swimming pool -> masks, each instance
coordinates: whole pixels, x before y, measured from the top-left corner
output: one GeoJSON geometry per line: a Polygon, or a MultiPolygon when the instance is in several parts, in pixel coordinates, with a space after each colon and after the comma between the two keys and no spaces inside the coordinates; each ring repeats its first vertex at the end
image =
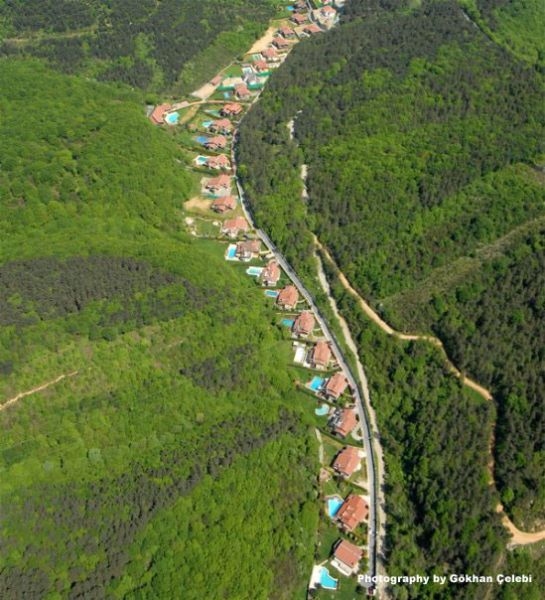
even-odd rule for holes
{"type": "Polygon", "coordinates": [[[308,386],[312,391],[316,392],[320,390],[320,389],[323,385],[325,380],[321,377],[317,376],[314,376],[310,383],[309,382],[308,386]]]}
{"type": "Polygon", "coordinates": [[[230,244],[227,249],[226,254],[225,256],[226,260],[234,260],[236,256],[236,245],[234,244],[230,244]]]}
{"type": "Polygon", "coordinates": [[[293,319],[284,319],[281,321],[282,325],[283,325],[287,327],[293,327],[294,321],[293,319]]]}
{"type": "Polygon", "coordinates": [[[318,416],[323,416],[327,415],[329,411],[329,407],[327,404],[323,404],[321,407],[315,409],[315,414],[318,416]]]}
{"type": "Polygon", "coordinates": [[[208,157],[200,155],[196,157],[195,161],[197,165],[201,166],[207,163],[208,157]]]}
{"type": "Polygon", "coordinates": [[[178,122],[179,118],[179,114],[178,112],[174,112],[169,114],[165,116],[165,121],[170,125],[174,125],[178,122]]]}
{"type": "Polygon", "coordinates": [[[248,267],[248,268],[246,271],[247,274],[253,276],[259,276],[263,270],[263,268],[261,267],[256,267],[250,266],[252,267],[248,267]]]}
{"type": "Polygon", "coordinates": [[[195,139],[198,143],[202,144],[206,143],[209,138],[206,136],[197,136],[195,139]]]}
{"type": "Polygon", "coordinates": [[[253,69],[250,67],[242,67],[242,71],[244,75],[254,74],[253,73],[253,69]]]}
{"type": "Polygon", "coordinates": [[[226,100],[227,99],[231,97],[231,93],[227,91],[226,90],[223,94],[223,96],[226,100]]]}
{"type": "Polygon", "coordinates": [[[265,290],[265,292],[264,292],[267,297],[273,298],[277,298],[279,294],[279,292],[274,290],[265,290]]]}
{"type": "Polygon", "coordinates": [[[213,121],[205,121],[203,122],[202,123],[202,127],[206,128],[210,127],[213,123],[213,121]]]}
{"type": "Polygon", "coordinates": [[[343,499],[338,496],[334,496],[327,499],[327,507],[328,515],[332,518],[334,518],[343,504],[344,503],[343,499]]]}
{"type": "Polygon", "coordinates": [[[331,577],[327,568],[322,566],[319,573],[320,577],[319,581],[322,588],[327,589],[333,589],[333,590],[337,589],[338,584],[338,580],[331,577]]]}

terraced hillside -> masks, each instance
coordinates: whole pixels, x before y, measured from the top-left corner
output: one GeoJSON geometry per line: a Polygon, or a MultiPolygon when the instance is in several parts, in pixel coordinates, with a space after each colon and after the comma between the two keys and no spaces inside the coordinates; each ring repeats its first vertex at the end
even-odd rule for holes
{"type": "Polygon", "coordinates": [[[0,176],[0,403],[1,441],[0,597],[137,598],[295,598],[305,592],[318,517],[315,499],[316,446],[287,364],[286,347],[263,293],[240,270],[224,268],[224,244],[195,239],[185,233],[180,208],[194,186],[174,141],[149,123],[137,96],[106,85],[57,74],[32,61],[1,60],[0,143],[3,149],[0,176]]]}

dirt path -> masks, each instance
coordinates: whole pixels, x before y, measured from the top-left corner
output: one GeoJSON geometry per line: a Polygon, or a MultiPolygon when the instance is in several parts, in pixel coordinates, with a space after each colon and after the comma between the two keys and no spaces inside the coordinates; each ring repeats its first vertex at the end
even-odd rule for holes
{"type": "Polygon", "coordinates": [[[4,402],[4,403],[0,405],[0,412],[19,401],[21,399],[30,395],[43,391],[51,386],[56,384],[66,378],[75,376],[79,371],[74,371],[66,374],[62,374],[56,378],[41,385],[26,391],[22,392],[4,402]]]}
{"type": "Polygon", "coordinates": [[[324,462],[324,451],[322,438],[321,433],[318,428],[315,428],[315,432],[317,439],[319,443],[319,457],[320,465],[323,466],[324,462]]]}
{"type": "Polygon", "coordinates": [[[259,53],[267,48],[271,44],[277,30],[279,26],[270,26],[267,30],[263,36],[253,44],[253,45],[247,53],[248,54],[255,54],[259,53]]]}
{"type": "MultiPolygon", "coordinates": [[[[492,401],[493,397],[490,391],[466,376],[451,362],[447,355],[441,340],[433,336],[401,333],[395,330],[379,316],[351,285],[345,275],[339,268],[329,252],[314,235],[314,242],[330,263],[336,267],[339,280],[345,289],[355,297],[360,307],[368,317],[386,333],[404,341],[425,341],[432,344],[440,349],[452,373],[456,375],[464,385],[472,389],[488,401],[492,401]]],[[[498,503],[497,512],[502,514],[502,523],[511,535],[510,546],[531,544],[545,539],[545,530],[533,533],[520,531],[505,513],[502,505],[498,503]]],[[[490,448],[491,458],[489,465],[489,470],[492,478],[491,483],[495,485],[493,474],[493,454],[494,438],[492,437],[490,448]]]]}

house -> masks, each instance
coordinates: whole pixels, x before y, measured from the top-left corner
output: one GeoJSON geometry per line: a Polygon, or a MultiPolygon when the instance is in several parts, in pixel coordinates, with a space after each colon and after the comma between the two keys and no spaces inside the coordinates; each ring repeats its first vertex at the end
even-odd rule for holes
{"type": "Polygon", "coordinates": [[[263,60],[257,60],[253,65],[253,69],[258,73],[262,73],[267,72],[269,68],[267,62],[263,60]]]}
{"type": "Polygon", "coordinates": [[[216,75],[210,82],[211,85],[216,87],[220,85],[222,81],[222,76],[220,75],[216,75]]]}
{"type": "Polygon", "coordinates": [[[156,125],[164,124],[164,119],[165,115],[168,111],[172,109],[172,105],[166,103],[165,104],[161,104],[155,107],[151,113],[149,117],[152,122],[156,125]]]}
{"type": "Polygon", "coordinates": [[[283,25],[283,26],[279,28],[278,33],[283,37],[287,39],[291,39],[295,37],[295,33],[293,29],[286,25],[283,25]]]}
{"type": "Polygon", "coordinates": [[[336,515],[336,519],[344,531],[351,532],[362,523],[364,522],[367,517],[369,509],[367,502],[360,495],[350,494],[345,501],[339,510],[336,515]]]}
{"type": "Polygon", "coordinates": [[[236,103],[228,103],[223,106],[221,110],[221,114],[224,116],[234,116],[238,115],[243,111],[243,107],[240,104],[236,103]]]}
{"type": "Polygon", "coordinates": [[[305,14],[296,13],[291,17],[291,21],[296,25],[300,26],[307,22],[307,15],[305,14]]]}
{"type": "Polygon", "coordinates": [[[303,30],[303,32],[309,35],[311,35],[322,32],[322,29],[317,25],[313,23],[306,25],[303,30]]]}
{"type": "Polygon", "coordinates": [[[231,167],[230,161],[228,157],[223,154],[219,154],[221,155],[208,157],[205,164],[208,168],[217,170],[222,169],[230,169],[231,167]]]}
{"type": "Polygon", "coordinates": [[[209,131],[218,133],[223,134],[227,134],[231,133],[233,129],[233,125],[229,119],[224,118],[212,121],[209,127],[209,131]]]}
{"type": "Polygon", "coordinates": [[[345,376],[341,372],[337,372],[329,379],[324,389],[324,392],[327,397],[331,399],[336,400],[343,394],[348,384],[345,376]]]}
{"type": "Polygon", "coordinates": [[[211,205],[211,209],[216,212],[222,214],[228,211],[236,209],[237,202],[235,196],[223,196],[214,200],[211,205]]]}
{"type": "Polygon", "coordinates": [[[271,260],[266,266],[261,273],[260,278],[262,285],[274,287],[278,282],[280,278],[281,274],[280,268],[278,264],[275,260],[271,260]]]}
{"type": "Polygon", "coordinates": [[[248,241],[237,242],[235,256],[240,260],[244,261],[248,261],[255,257],[259,255],[261,248],[261,240],[248,240],[248,241]]]}
{"type": "Polygon", "coordinates": [[[332,565],[343,574],[347,576],[357,573],[359,567],[359,563],[363,555],[363,550],[357,546],[346,540],[339,540],[335,546],[333,554],[334,554],[334,558],[332,561],[332,565]]]}
{"type": "Polygon", "coordinates": [[[231,179],[229,175],[225,174],[221,174],[216,177],[210,178],[207,182],[205,188],[212,192],[219,192],[229,190],[231,185],[231,179]]]}
{"type": "Polygon", "coordinates": [[[310,355],[310,363],[313,368],[323,369],[327,368],[331,359],[331,350],[329,345],[325,340],[320,340],[313,348],[310,355]]]}
{"type": "Polygon", "coordinates": [[[323,18],[332,18],[336,16],[336,11],[333,7],[329,6],[326,5],[320,9],[320,13],[323,18]]]}
{"type": "Polygon", "coordinates": [[[313,314],[309,311],[303,311],[295,320],[292,329],[293,333],[298,336],[307,336],[313,331],[315,323],[315,319],[313,314]]]}
{"type": "Polygon", "coordinates": [[[345,477],[349,477],[360,467],[360,459],[359,450],[356,448],[351,446],[347,446],[338,453],[332,465],[334,470],[339,474],[345,477]]]}
{"type": "Polygon", "coordinates": [[[308,8],[306,3],[305,0],[297,0],[297,1],[295,4],[295,8],[297,11],[301,11],[306,12],[308,8]]]}
{"type": "Polygon", "coordinates": [[[272,41],[273,45],[279,50],[286,50],[289,46],[290,44],[284,38],[280,37],[275,37],[272,41]]]}
{"type": "Polygon", "coordinates": [[[280,60],[276,49],[271,47],[271,48],[264,49],[261,53],[262,58],[267,61],[272,62],[276,62],[280,60]]]}
{"type": "Polygon", "coordinates": [[[357,424],[357,419],[355,410],[351,408],[346,409],[341,409],[336,411],[330,423],[332,427],[333,432],[343,437],[345,437],[354,430],[357,424]]]}
{"type": "Polygon", "coordinates": [[[207,139],[203,144],[207,149],[212,150],[216,150],[225,149],[227,143],[227,139],[222,135],[218,135],[207,139]]]}
{"type": "Polygon", "coordinates": [[[277,298],[276,302],[278,306],[282,308],[287,310],[291,310],[295,308],[297,304],[299,298],[299,294],[296,287],[290,284],[283,288],[280,292],[277,298]]]}
{"type": "Polygon", "coordinates": [[[236,217],[236,218],[224,221],[221,231],[225,234],[232,238],[236,238],[240,233],[244,233],[248,231],[249,227],[248,223],[244,217],[236,217]]]}
{"type": "Polygon", "coordinates": [[[244,83],[239,83],[234,86],[234,92],[238,99],[243,100],[244,100],[248,99],[251,95],[249,90],[246,84],[244,83]]]}

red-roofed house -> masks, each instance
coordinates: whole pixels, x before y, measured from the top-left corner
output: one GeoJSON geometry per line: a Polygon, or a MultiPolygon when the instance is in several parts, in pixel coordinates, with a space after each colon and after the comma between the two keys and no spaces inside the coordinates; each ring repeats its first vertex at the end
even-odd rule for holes
{"type": "Polygon", "coordinates": [[[264,269],[261,273],[260,277],[262,285],[274,287],[278,282],[280,278],[281,274],[280,268],[278,264],[275,260],[271,260],[264,269]]]}
{"type": "Polygon", "coordinates": [[[283,26],[279,28],[278,33],[287,39],[290,39],[295,37],[295,33],[293,29],[286,25],[283,25],[283,26]]]}
{"type": "Polygon", "coordinates": [[[214,86],[219,86],[222,81],[222,76],[220,75],[216,75],[210,82],[211,85],[214,86]]]}
{"type": "Polygon", "coordinates": [[[222,169],[230,169],[231,166],[229,158],[223,154],[219,154],[221,155],[208,157],[205,164],[208,168],[217,170],[222,169]]]}
{"type": "Polygon", "coordinates": [[[342,449],[337,455],[332,465],[334,470],[341,475],[345,477],[350,477],[360,466],[360,459],[359,450],[351,445],[342,449]]]}
{"type": "Polygon", "coordinates": [[[221,110],[221,113],[225,116],[234,116],[238,115],[243,111],[243,107],[240,104],[232,102],[234,103],[228,103],[223,106],[221,110]]]}
{"type": "Polygon", "coordinates": [[[249,227],[248,223],[244,217],[236,217],[236,218],[224,221],[221,232],[225,234],[232,238],[236,238],[240,233],[244,233],[248,231],[249,227]]]}
{"type": "Polygon", "coordinates": [[[275,37],[272,42],[275,47],[279,50],[285,50],[291,45],[284,38],[280,37],[275,37]]]}
{"type": "Polygon", "coordinates": [[[224,118],[212,121],[208,129],[212,132],[215,132],[223,134],[228,134],[232,132],[233,126],[229,119],[224,118]]]}
{"type": "Polygon", "coordinates": [[[296,287],[290,284],[283,288],[280,292],[277,298],[276,302],[278,306],[282,308],[287,310],[291,310],[295,308],[297,304],[299,298],[299,294],[296,287]]]}
{"type": "Polygon", "coordinates": [[[363,550],[357,546],[346,540],[339,540],[334,549],[334,558],[332,562],[332,565],[343,574],[348,577],[358,572],[359,564],[363,554],[363,550]]]}
{"type": "Polygon", "coordinates": [[[306,25],[303,30],[303,32],[309,35],[310,35],[322,32],[322,29],[317,25],[313,23],[306,25]]]}
{"type": "Polygon", "coordinates": [[[336,400],[343,394],[348,384],[346,379],[342,372],[336,372],[328,381],[324,389],[325,395],[329,398],[336,400]]]}
{"type": "Polygon", "coordinates": [[[238,242],[236,246],[236,257],[243,261],[248,261],[257,256],[258,256],[261,249],[261,240],[249,240],[247,241],[238,242]]]}
{"type": "Polygon", "coordinates": [[[268,71],[269,67],[266,61],[262,60],[257,60],[253,65],[253,69],[258,73],[263,73],[268,71]]]}
{"type": "Polygon", "coordinates": [[[320,340],[314,347],[311,352],[310,357],[310,363],[313,368],[322,369],[327,368],[331,359],[331,350],[328,343],[324,340],[320,340]]]}
{"type": "Polygon", "coordinates": [[[243,100],[249,99],[251,95],[249,90],[245,83],[239,83],[234,86],[234,92],[238,99],[243,100]]]}
{"type": "Polygon", "coordinates": [[[325,6],[320,9],[320,11],[321,15],[325,18],[331,18],[335,16],[336,15],[336,11],[333,7],[329,6],[325,6]]]}
{"type": "Polygon", "coordinates": [[[261,53],[261,56],[267,61],[272,62],[276,62],[280,60],[276,49],[274,48],[266,48],[268,49],[264,49],[261,53]]]}
{"type": "Polygon", "coordinates": [[[165,103],[166,104],[161,104],[155,107],[151,113],[149,118],[154,124],[159,125],[164,124],[164,120],[165,114],[173,107],[169,104],[165,103]]]}
{"type": "Polygon", "coordinates": [[[302,14],[296,13],[291,18],[292,22],[296,24],[297,25],[302,25],[307,22],[307,16],[306,14],[302,14]]]}
{"type": "Polygon", "coordinates": [[[315,319],[313,314],[309,311],[303,311],[295,320],[293,325],[292,330],[295,335],[304,337],[309,335],[313,331],[315,323],[315,319]]]}
{"type": "Polygon", "coordinates": [[[206,184],[206,188],[212,192],[216,192],[223,191],[230,189],[231,185],[231,179],[229,175],[225,174],[222,174],[215,177],[209,179],[206,184]]]}
{"type": "Polygon", "coordinates": [[[206,140],[203,145],[208,149],[213,150],[224,149],[227,144],[227,139],[222,135],[218,135],[211,137],[206,140]]]}
{"type": "Polygon", "coordinates": [[[341,409],[336,412],[331,422],[333,432],[343,437],[345,437],[353,431],[357,424],[357,419],[355,409],[341,409]]]}
{"type": "Polygon", "coordinates": [[[369,508],[367,502],[359,495],[350,494],[336,514],[336,519],[344,531],[351,532],[362,523],[364,522],[367,517],[369,508]]]}
{"type": "Polygon", "coordinates": [[[224,213],[230,210],[235,210],[237,203],[235,196],[223,196],[218,198],[213,201],[211,205],[211,209],[220,214],[224,213]]]}

